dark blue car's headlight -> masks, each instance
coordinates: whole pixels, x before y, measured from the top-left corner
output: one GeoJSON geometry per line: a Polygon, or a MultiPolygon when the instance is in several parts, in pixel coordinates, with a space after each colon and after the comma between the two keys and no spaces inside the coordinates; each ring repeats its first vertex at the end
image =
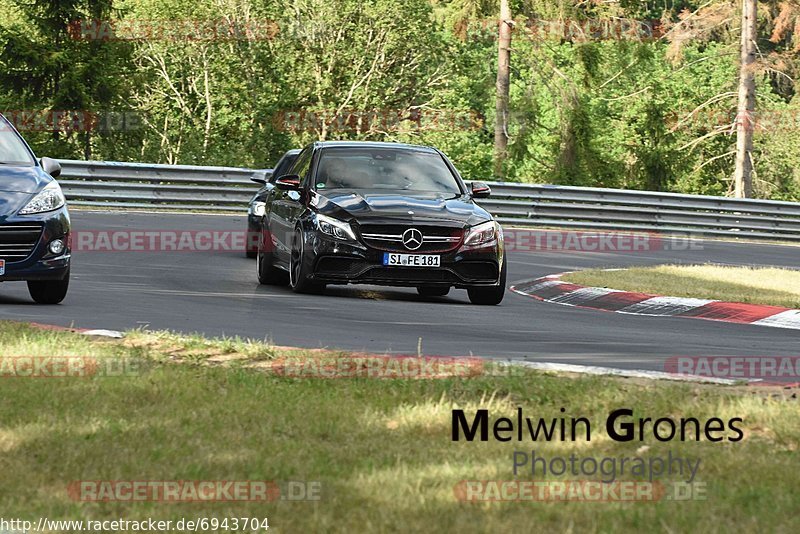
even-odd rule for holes
{"type": "Polygon", "coordinates": [[[61,189],[56,181],[52,181],[30,201],[26,205],[23,209],[19,211],[19,215],[28,215],[42,213],[55,210],[64,206],[66,202],[65,198],[61,189]]]}

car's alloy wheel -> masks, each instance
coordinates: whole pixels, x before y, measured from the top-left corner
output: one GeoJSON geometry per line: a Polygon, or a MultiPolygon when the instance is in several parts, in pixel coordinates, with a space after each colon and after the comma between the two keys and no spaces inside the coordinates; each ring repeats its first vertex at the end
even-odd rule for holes
{"type": "Polygon", "coordinates": [[[290,258],[290,267],[289,272],[290,276],[289,283],[291,288],[297,293],[320,293],[325,289],[325,285],[313,282],[308,279],[308,274],[306,268],[304,238],[301,230],[299,228],[295,231],[290,258]]]}
{"type": "Polygon", "coordinates": [[[500,282],[498,286],[486,287],[474,287],[468,289],[468,295],[470,300],[473,304],[484,305],[496,305],[503,301],[506,289],[507,267],[507,261],[504,255],[501,269],[500,282]]]}
{"type": "MultiPolygon", "coordinates": [[[[258,241],[257,264],[257,271],[259,283],[263,285],[283,285],[287,282],[285,273],[273,266],[272,253],[268,249],[267,245],[264,241],[264,233],[258,241]]],[[[271,249],[271,242],[268,247],[271,249]]]]}
{"type": "Polygon", "coordinates": [[[70,273],[68,269],[65,276],[62,280],[27,281],[27,283],[30,295],[35,302],[41,304],[57,304],[63,301],[67,294],[69,285],[70,273]]]}

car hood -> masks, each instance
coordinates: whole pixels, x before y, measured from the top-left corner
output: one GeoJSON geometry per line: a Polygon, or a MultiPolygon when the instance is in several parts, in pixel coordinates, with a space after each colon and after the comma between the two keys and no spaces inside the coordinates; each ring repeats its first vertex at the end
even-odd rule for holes
{"type": "Polygon", "coordinates": [[[31,194],[37,192],[53,179],[48,175],[38,166],[18,166],[0,165],[0,192],[4,192],[27,193],[31,194]]]}
{"type": "Polygon", "coordinates": [[[16,213],[38,192],[53,179],[37,166],[14,166],[0,165],[0,218],[3,219],[16,213]]]}
{"type": "Polygon", "coordinates": [[[0,191],[0,223],[4,222],[9,217],[13,216],[27,204],[33,196],[33,195],[27,193],[5,192],[0,191]]]}
{"type": "Polygon", "coordinates": [[[447,223],[457,226],[470,226],[493,219],[488,212],[473,202],[471,198],[465,195],[454,197],[438,193],[413,193],[355,190],[335,190],[317,194],[314,202],[318,211],[342,220],[356,219],[361,222],[381,223],[401,220],[413,223],[447,223]]]}

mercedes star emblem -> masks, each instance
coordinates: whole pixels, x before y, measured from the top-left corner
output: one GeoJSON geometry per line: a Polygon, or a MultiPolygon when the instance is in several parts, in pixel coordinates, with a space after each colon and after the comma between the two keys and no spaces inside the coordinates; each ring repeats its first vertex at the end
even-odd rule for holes
{"type": "Polygon", "coordinates": [[[418,229],[414,228],[410,228],[403,233],[402,237],[402,241],[405,247],[409,250],[417,250],[422,246],[423,242],[423,234],[418,229]]]}

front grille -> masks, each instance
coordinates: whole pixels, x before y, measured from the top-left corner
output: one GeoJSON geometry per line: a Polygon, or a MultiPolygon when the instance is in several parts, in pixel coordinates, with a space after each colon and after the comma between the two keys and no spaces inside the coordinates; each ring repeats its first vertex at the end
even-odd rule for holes
{"type": "Polygon", "coordinates": [[[0,225],[0,258],[10,263],[23,261],[31,255],[42,234],[43,227],[43,223],[10,223],[0,225]]]}
{"type": "Polygon", "coordinates": [[[340,257],[323,257],[319,259],[316,270],[316,273],[323,276],[336,276],[346,278],[350,278],[355,277],[370,265],[364,260],[340,257]]]}
{"type": "Polygon", "coordinates": [[[425,253],[446,252],[454,250],[461,245],[464,234],[463,228],[418,225],[376,224],[359,225],[357,229],[363,241],[369,246],[379,250],[391,252],[402,252],[425,253]],[[419,230],[423,236],[423,243],[419,248],[412,250],[408,249],[403,243],[403,233],[412,228],[419,230]]]}
{"type": "Polygon", "coordinates": [[[442,282],[457,283],[458,279],[453,273],[447,270],[433,270],[395,267],[391,268],[379,267],[368,270],[361,278],[369,280],[389,282],[442,282]]]}

